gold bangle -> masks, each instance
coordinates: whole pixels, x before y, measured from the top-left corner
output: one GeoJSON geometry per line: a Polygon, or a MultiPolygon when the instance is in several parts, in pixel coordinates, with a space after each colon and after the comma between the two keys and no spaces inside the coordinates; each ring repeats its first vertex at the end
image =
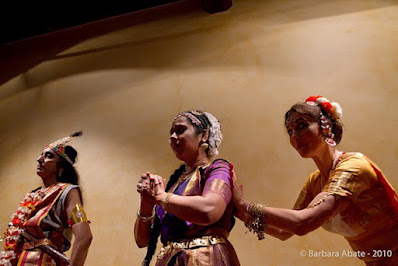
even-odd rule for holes
{"type": "Polygon", "coordinates": [[[264,216],[264,209],[266,206],[262,204],[258,203],[251,202],[247,207],[246,210],[249,216],[252,217],[259,218],[263,218],[264,216]]]}
{"type": "Polygon", "coordinates": [[[138,218],[144,222],[146,222],[150,221],[154,218],[155,214],[155,207],[152,212],[152,215],[151,216],[147,216],[147,217],[141,215],[140,210],[140,209],[137,210],[137,214],[138,218]]]}
{"type": "Polygon", "coordinates": [[[169,201],[174,194],[172,193],[166,193],[164,197],[163,197],[161,201],[161,205],[166,212],[170,211],[169,210],[169,205],[168,207],[169,201]]]}
{"type": "Polygon", "coordinates": [[[265,238],[265,230],[267,226],[267,225],[263,220],[263,219],[265,215],[264,209],[266,206],[262,204],[252,202],[247,206],[246,210],[248,214],[249,218],[249,222],[244,224],[249,230],[251,232],[255,234],[257,234],[258,240],[261,240],[265,238]]]}

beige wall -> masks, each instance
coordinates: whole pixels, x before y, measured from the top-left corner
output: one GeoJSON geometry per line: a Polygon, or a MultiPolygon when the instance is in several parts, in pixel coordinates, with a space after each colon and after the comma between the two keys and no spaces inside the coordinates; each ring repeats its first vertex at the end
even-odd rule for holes
{"type": "MultiPolygon", "coordinates": [[[[139,265],[146,250],[136,248],[133,237],[133,226],[139,201],[135,183],[142,172],[151,171],[166,177],[179,165],[169,148],[167,140],[170,123],[177,112],[190,109],[199,109],[211,112],[221,120],[224,136],[220,155],[232,162],[249,198],[272,206],[291,207],[309,173],[316,168],[312,161],[303,159],[290,147],[283,125],[283,113],[294,103],[314,94],[321,94],[340,103],[343,109],[345,128],[341,149],[347,151],[362,151],[380,165],[394,187],[398,188],[397,100],[398,70],[398,1],[289,1],[237,0],[228,12],[210,15],[199,11],[173,18],[138,25],[83,42],[62,52],[59,57],[42,63],[0,86],[0,187],[0,230],[4,231],[11,215],[24,193],[41,183],[35,174],[36,158],[45,144],[78,130],[84,130],[84,136],[71,144],[80,152],[77,167],[80,172],[86,200],[86,209],[92,222],[94,237],[86,265],[139,265]]],[[[243,265],[342,265],[346,263],[362,265],[359,260],[350,258],[313,258],[299,256],[301,250],[320,250],[341,252],[350,248],[343,238],[320,229],[303,237],[296,237],[284,242],[268,237],[260,243],[239,221],[229,237],[243,265]]]]}

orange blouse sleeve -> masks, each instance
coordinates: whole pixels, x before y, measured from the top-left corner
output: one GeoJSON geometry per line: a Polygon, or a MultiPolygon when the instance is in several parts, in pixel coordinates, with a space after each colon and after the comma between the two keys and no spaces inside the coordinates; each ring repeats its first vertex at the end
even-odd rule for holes
{"type": "Polygon", "coordinates": [[[360,154],[356,154],[342,160],[342,162],[331,173],[327,183],[323,188],[322,192],[328,192],[337,195],[349,198],[354,202],[362,192],[372,187],[376,183],[378,182],[377,176],[375,172],[369,162],[360,154]]]}

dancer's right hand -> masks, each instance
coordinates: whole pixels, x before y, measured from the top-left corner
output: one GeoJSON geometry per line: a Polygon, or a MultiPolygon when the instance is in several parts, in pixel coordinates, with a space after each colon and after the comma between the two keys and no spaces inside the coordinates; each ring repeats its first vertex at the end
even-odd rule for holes
{"type": "Polygon", "coordinates": [[[244,222],[248,222],[249,218],[247,212],[247,206],[248,206],[250,202],[246,200],[244,195],[243,192],[243,185],[237,185],[236,179],[236,174],[234,170],[233,164],[231,162],[230,167],[230,177],[233,196],[234,203],[235,205],[234,216],[235,216],[244,222]]]}

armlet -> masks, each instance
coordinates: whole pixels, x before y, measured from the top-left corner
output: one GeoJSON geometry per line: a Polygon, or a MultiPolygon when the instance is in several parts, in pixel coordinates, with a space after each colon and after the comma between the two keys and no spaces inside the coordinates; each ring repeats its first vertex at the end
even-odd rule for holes
{"type": "Polygon", "coordinates": [[[70,226],[71,226],[77,223],[82,222],[88,222],[87,216],[85,212],[83,207],[79,204],[76,204],[76,205],[73,210],[71,214],[70,220],[68,222],[70,226]]]}

